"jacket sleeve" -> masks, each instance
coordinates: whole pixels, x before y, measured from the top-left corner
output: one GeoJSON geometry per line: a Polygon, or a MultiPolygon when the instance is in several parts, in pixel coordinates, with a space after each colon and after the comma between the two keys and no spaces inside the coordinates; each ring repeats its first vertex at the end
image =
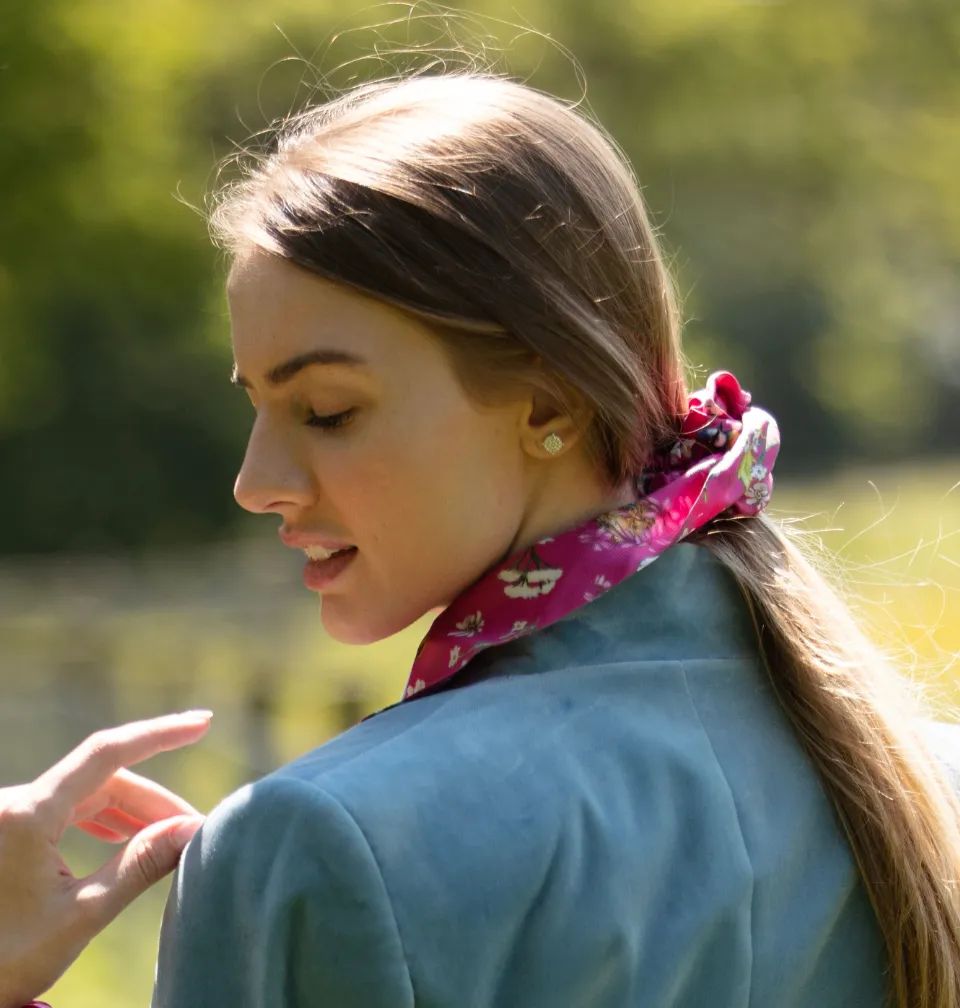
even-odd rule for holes
{"type": "Polygon", "coordinates": [[[415,1002],[392,906],[376,861],[358,825],[340,803],[314,785],[292,778],[272,777],[241,789],[213,812],[185,851],[168,901],[162,927],[153,1008],[403,1008],[415,1002]]]}

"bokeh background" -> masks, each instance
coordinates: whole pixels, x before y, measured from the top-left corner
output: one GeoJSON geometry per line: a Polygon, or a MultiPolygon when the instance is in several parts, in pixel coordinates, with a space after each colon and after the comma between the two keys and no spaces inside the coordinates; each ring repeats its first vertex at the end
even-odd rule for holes
{"type": "MultiPolygon", "coordinates": [[[[960,164],[960,5],[948,0],[475,0],[468,11],[313,0],[4,0],[0,19],[0,784],[26,780],[98,726],[176,709],[211,707],[217,713],[209,737],[191,752],[158,758],[147,769],[205,811],[225,794],[396,699],[425,623],[369,648],[347,648],[325,638],[293,555],[278,544],[272,519],[246,520],[230,496],[249,421],[247,400],[228,385],[229,337],[222,290],[225,262],[209,245],[202,209],[223,158],[276,117],[357,81],[412,66],[483,64],[575,101],[605,125],[635,165],[685,295],[688,355],[699,372],[727,366],[778,416],[785,436],[774,504],[845,587],[872,633],[949,715],[960,636],[960,164]]],[[[163,886],[100,936],[50,996],[63,1008],[149,1002],[163,886]]],[[[104,859],[104,847],[71,835],[68,856],[81,872],[104,859]]]]}

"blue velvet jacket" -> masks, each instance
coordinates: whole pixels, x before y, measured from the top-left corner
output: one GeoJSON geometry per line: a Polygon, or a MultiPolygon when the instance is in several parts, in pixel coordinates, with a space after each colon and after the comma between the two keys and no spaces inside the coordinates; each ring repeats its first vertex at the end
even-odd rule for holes
{"type": "Polygon", "coordinates": [[[709,1008],[882,1008],[886,954],[873,913],[827,797],[772,693],[742,596],[726,571],[704,549],[684,543],[589,604],[539,632],[480,654],[446,689],[396,705],[223,801],[188,847],[171,894],[162,930],[154,1008],[709,1008]]]}

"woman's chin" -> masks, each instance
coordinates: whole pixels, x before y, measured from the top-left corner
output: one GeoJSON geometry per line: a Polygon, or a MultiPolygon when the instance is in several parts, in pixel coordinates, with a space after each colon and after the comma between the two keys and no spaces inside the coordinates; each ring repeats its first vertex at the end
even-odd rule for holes
{"type": "Polygon", "coordinates": [[[341,610],[338,604],[339,600],[332,597],[321,597],[320,608],[320,620],[324,630],[328,636],[339,643],[350,645],[363,645],[375,643],[403,630],[411,621],[404,623],[385,620],[372,620],[369,613],[348,613],[341,610]]]}

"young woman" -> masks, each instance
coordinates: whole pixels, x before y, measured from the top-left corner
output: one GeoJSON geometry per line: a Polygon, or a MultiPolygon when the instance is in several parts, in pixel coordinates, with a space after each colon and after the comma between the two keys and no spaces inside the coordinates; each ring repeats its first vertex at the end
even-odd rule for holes
{"type": "Polygon", "coordinates": [[[375,82],[296,118],[214,210],[215,231],[234,257],[229,284],[237,382],[257,410],[235,496],[247,510],[280,515],[282,542],[306,553],[305,583],[320,594],[322,624],[338,641],[374,642],[439,609],[398,703],[219,805],[186,850],[163,924],[154,1008],[467,1008],[686,1008],[718,1006],[957,1008],[960,1002],[959,814],[928,732],[830,589],[764,514],[779,440],[776,424],[726,372],[692,396],[685,390],[675,298],[632,173],[605,134],[559,101],[503,78],[463,74],[375,82]]]}

